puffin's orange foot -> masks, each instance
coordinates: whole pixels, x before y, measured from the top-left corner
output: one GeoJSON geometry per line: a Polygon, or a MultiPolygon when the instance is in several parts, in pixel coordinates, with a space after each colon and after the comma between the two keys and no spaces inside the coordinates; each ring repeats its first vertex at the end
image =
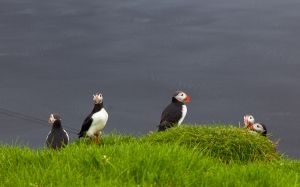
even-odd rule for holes
{"type": "Polygon", "coordinates": [[[99,145],[97,144],[101,143],[99,141],[99,134],[95,134],[95,144],[99,145]]]}

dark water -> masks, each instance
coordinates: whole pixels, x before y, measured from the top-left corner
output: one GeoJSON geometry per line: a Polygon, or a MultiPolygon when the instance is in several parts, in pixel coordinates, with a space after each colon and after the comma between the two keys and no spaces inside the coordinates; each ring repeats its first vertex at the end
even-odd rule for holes
{"type": "MultiPolygon", "coordinates": [[[[294,158],[299,158],[300,154],[299,143],[300,83],[300,0],[209,0],[124,0],[104,1],[58,0],[50,1],[28,0],[0,0],[0,107],[6,109],[46,120],[52,111],[62,115],[64,124],[79,130],[82,121],[92,108],[92,94],[97,91],[103,92],[105,104],[110,116],[105,132],[117,131],[139,135],[155,129],[159,121],[161,111],[169,102],[174,91],[181,89],[189,93],[192,98],[185,123],[241,123],[243,114],[250,113],[266,124],[274,139],[281,138],[279,150],[294,158]]],[[[0,113],[0,141],[10,143],[17,139],[34,147],[42,147],[50,126],[35,123],[0,113]]]]}

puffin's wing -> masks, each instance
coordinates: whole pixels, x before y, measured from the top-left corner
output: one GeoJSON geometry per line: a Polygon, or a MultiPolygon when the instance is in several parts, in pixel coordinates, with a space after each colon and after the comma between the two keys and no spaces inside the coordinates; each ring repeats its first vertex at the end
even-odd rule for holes
{"type": "Polygon", "coordinates": [[[158,126],[158,131],[164,131],[169,128],[171,128],[173,124],[169,122],[165,121],[162,121],[158,126]]]}
{"type": "Polygon", "coordinates": [[[265,124],[261,123],[260,123],[262,126],[264,130],[262,133],[263,136],[266,136],[267,134],[267,129],[265,124]]]}
{"type": "Polygon", "coordinates": [[[49,136],[51,132],[51,130],[50,130],[46,137],[46,141],[48,141],[49,136]]]}
{"type": "Polygon", "coordinates": [[[46,139],[46,144],[48,148],[51,147],[52,147],[53,137],[52,131],[50,131],[47,136],[46,139]]]}
{"type": "Polygon", "coordinates": [[[69,142],[69,136],[66,130],[64,128],[63,130],[64,132],[67,139],[67,140],[64,141],[67,142],[66,144],[70,143],[69,142]]]}
{"type": "Polygon", "coordinates": [[[93,119],[92,120],[91,116],[88,116],[84,121],[82,125],[81,130],[78,134],[79,136],[79,138],[84,136],[84,134],[90,127],[92,123],[93,119]]]}
{"type": "Polygon", "coordinates": [[[180,106],[176,106],[176,105],[171,104],[169,105],[168,105],[162,113],[161,118],[160,124],[167,122],[171,123],[171,124],[175,123],[179,123],[178,122],[180,119],[182,115],[181,112],[181,108],[180,106]]]}

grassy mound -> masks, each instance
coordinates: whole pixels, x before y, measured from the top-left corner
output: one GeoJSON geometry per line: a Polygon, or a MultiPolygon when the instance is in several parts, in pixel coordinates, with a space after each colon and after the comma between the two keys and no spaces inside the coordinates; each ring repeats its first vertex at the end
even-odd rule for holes
{"type": "MultiPolygon", "coordinates": [[[[65,148],[60,150],[41,149],[35,150],[26,147],[8,146],[0,145],[0,186],[115,186],[244,186],[299,186],[300,162],[281,159],[275,161],[245,162],[232,162],[228,164],[218,160],[214,157],[199,153],[213,149],[213,146],[199,152],[200,148],[199,144],[195,143],[195,131],[191,135],[191,139],[185,139],[188,137],[176,138],[175,144],[167,141],[167,137],[174,137],[176,131],[187,132],[195,127],[182,127],[182,131],[178,127],[162,133],[155,133],[146,137],[138,138],[130,136],[116,135],[108,135],[103,137],[100,145],[96,145],[87,140],[78,141],[69,145],[65,148]],[[155,143],[157,142],[167,142],[165,143],[155,143]]],[[[217,132],[222,129],[227,132],[233,130],[236,134],[239,130],[247,136],[251,136],[241,129],[219,127],[214,128],[217,132]]],[[[213,131],[207,127],[197,127],[196,131],[213,131]]],[[[249,138],[252,140],[256,140],[256,136],[249,138]]]]}
{"type": "Polygon", "coordinates": [[[199,150],[203,154],[217,158],[224,162],[237,161],[245,162],[254,161],[258,161],[275,160],[279,158],[279,154],[276,152],[276,148],[274,144],[267,138],[260,135],[256,133],[251,132],[245,129],[225,126],[220,126],[216,127],[212,126],[180,126],[175,128],[172,128],[164,132],[160,132],[151,134],[144,138],[144,141],[156,143],[167,143],[172,144],[176,143],[181,145],[185,145],[192,149],[199,150]]]}
{"type": "Polygon", "coordinates": [[[134,139],[122,142],[120,137],[116,137],[116,141],[112,142],[115,136],[107,136],[103,138],[103,144],[99,146],[81,141],[75,144],[71,144],[59,151],[46,149],[34,150],[28,148],[24,148],[5,146],[0,146],[0,186],[32,186],[36,187],[41,186],[299,186],[300,163],[296,161],[281,160],[270,162],[233,163],[227,164],[210,157],[200,154],[196,151],[184,146],[176,144],[155,144],[134,139]]]}
{"type": "Polygon", "coordinates": [[[199,127],[179,127],[160,133],[154,133],[141,138],[121,135],[107,135],[102,138],[101,145],[96,145],[87,140],[77,141],[60,150],[41,149],[35,150],[23,147],[0,145],[0,186],[101,186],[252,186],[300,186],[299,176],[300,172],[300,162],[279,158],[274,150],[267,152],[265,147],[274,148],[272,144],[265,138],[251,134],[244,130],[230,127],[199,127]],[[261,160],[258,162],[239,162],[243,160],[261,160]],[[247,145],[239,147],[239,143],[247,145]],[[224,163],[224,159],[232,162],[224,163]],[[230,153],[229,148],[235,152],[230,153]],[[265,160],[262,155],[266,156],[265,160]],[[273,158],[269,158],[270,154],[273,158]]]}

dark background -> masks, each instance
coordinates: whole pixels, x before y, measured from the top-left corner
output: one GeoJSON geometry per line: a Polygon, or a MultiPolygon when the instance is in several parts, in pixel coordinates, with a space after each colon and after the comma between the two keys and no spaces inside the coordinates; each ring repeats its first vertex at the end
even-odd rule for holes
{"type": "MultiPolygon", "coordinates": [[[[265,123],[274,140],[281,138],[279,150],[295,158],[299,158],[299,138],[300,74],[300,0],[138,0],[114,0],[108,1],[86,0],[53,0],[49,1],[31,0],[0,0],[0,108],[46,120],[51,112],[60,113],[66,128],[79,129],[84,118],[92,109],[92,94],[100,90],[104,95],[104,103],[110,117],[104,132],[108,133],[114,130],[124,133],[140,135],[156,129],[162,109],[169,103],[174,90],[184,90],[192,97],[185,122],[190,124],[223,123],[237,124],[243,121],[243,114],[252,113],[257,120],[265,123]]],[[[34,147],[41,147],[50,128],[47,122],[39,124],[0,112],[0,141],[6,143],[21,142],[34,147]]]]}

